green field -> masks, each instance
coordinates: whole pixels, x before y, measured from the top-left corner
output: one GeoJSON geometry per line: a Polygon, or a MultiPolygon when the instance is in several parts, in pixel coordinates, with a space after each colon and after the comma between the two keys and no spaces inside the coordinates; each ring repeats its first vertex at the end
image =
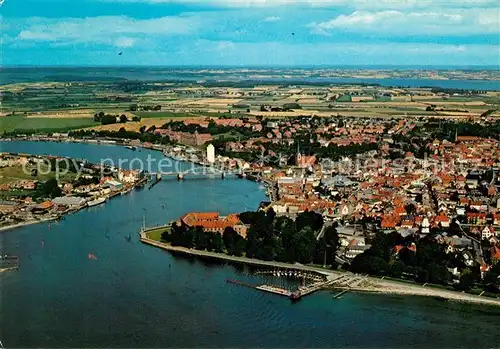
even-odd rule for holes
{"type": "MultiPolygon", "coordinates": [[[[49,167],[45,164],[41,164],[39,169],[41,173],[39,173],[35,176],[31,176],[31,169],[36,167],[34,166],[28,166],[25,172],[22,166],[11,166],[3,168],[0,168],[0,184],[5,184],[13,182],[20,180],[31,180],[44,181],[56,177],[56,171],[51,171],[47,173],[49,167]]],[[[60,173],[58,180],[62,183],[70,182],[75,179],[77,174],[72,172],[64,173],[60,173]]]]}
{"type": "Polygon", "coordinates": [[[375,99],[375,101],[380,102],[385,102],[392,101],[391,97],[387,96],[377,96],[375,99]]]}
{"type": "Polygon", "coordinates": [[[335,101],[340,102],[352,102],[352,99],[350,95],[344,94],[346,95],[343,95],[339,98],[335,101]]]}
{"type": "Polygon", "coordinates": [[[16,131],[18,132],[29,131],[58,132],[99,125],[91,118],[29,118],[19,115],[11,115],[0,118],[0,133],[16,131]]]}
{"type": "Polygon", "coordinates": [[[147,237],[150,239],[161,242],[161,234],[165,231],[170,229],[168,228],[159,228],[161,229],[157,229],[147,232],[147,237]]]}
{"type": "Polygon", "coordinates": [[[142,118],[180,118],[193,117],[198,116],[198,115],[190,113],[178,113],[166,111],[148,112],[140,111],[136,111],[138,112],[133,112],[133,114],[141,117],[142,118]]]}

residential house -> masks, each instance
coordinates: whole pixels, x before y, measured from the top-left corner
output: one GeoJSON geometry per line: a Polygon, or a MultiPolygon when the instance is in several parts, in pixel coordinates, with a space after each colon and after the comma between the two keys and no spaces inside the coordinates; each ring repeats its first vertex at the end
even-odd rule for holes
{"type": "Polygon", "coordinates": [[[481,232],[481,239],[485,240],[489,240],[491,237],[495,237],[496,236],[494,228],[492,227],[485,226],[481,232]]]}

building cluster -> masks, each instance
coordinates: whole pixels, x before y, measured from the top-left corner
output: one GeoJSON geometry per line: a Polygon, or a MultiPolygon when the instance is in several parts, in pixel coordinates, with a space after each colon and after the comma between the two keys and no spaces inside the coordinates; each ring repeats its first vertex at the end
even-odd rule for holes
{"type": "Polygon", "coordinates": [[[28,156],[8,154],[0,154],[0,169],[3,173],[4,183],[0,186],[4,198],[0,202],[0,225],[6,225],[60,217],[65,213],[78,210],[84,207],[102,203],[109,198],[132,189],[142,178],[142,173],[138,170],[111,169],[110,175],[102,176],[103,170],[100,165],[84,164],[77,170],[79,172],[57,178],[55,171],[46,165],[42,170],[50,172],[44,173],[44,177],[39,177],[37,164],[43,163],[48,164],[50,160],[62,160],[64,159],[44,156],[28,156]],[[48,178],[56,178],[60,195],[54,197],[52,193],[48,194],[43,189],[48,178]],[[16,179],[10,176],[32,177],[35,179],[16,179]]]}
{"type": "Polygon", "coordinates": [[[192,146],[200,146],[213,140],[213,136],[208,133],[198,133],[196,130],[194,133],[175,131],[169,128],[164,129],[156,129],[153,134],[159,135],[164,137],[168,137],[172,140],[176,141],[176,142],[192,146]]]}
{"type": "MultiPolygon", "coordinates": [[[[341,217],[355,222],[364,221],[375,222],[378,228],[386,232],[397,231],[404,236],[412,234],[426,235],[432,232],[438,235],[438,242],[446,244],[449,251],[472,248],[474,240],[485,242],[492,247],[484,251],[476,250],[475,257],[490,253],[492,262],[498,260],[498,250],[500,238],[500,204],[498,171],[500,166],[500,144],[497,140],[468,137],[457,137],[455,142],[434,140],[428,147],[431,153],[428,159],[417,159],[408,154],[406,161],[397,165],[387,163],[381,167],[354,169],[323,183],[331,195],[336,198],[336,207],[333,211],[333,217],[341,217]]],[[[480,257],[479,262],[487,269],[486,259],[480,257]]]]}
{"type": "Polygon", "coordinates": [[[223,235],[225,228],[233,228],[237,233],[245,238],[248,228],[246,225],[242,224],[237,214],[230,214],[226,216],[219,216],[219,214],[215,212],[192,212],[181,217],[177,223],[178,226],[184,226],[191,229],[192,228],[201,227],[204,232],[211,232],[223,235]]]}

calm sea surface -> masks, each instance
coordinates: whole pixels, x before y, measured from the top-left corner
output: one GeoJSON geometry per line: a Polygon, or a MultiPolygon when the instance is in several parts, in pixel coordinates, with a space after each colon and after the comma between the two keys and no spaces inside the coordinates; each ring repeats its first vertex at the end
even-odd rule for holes
{"type": "MultiPolygon", "coordinates": [[[[498,347],[500,309],[421,298],[354,294],[347,294],[341,299],[334,300],[329,292],[320,292],[292,305],[288,299],[225,283],[225,279],[257,280],[247,274],[245,268],[211,264],[173,256],[166,252],[139,243],[137,235],[145,208],[147,225],[166,223],[189,211],[220,211],[224,214],[255,208],[266,195],[257,183],[238,179],[212,180],[163,181],[150,190],[145,189],[112,199],[105,204],[80,211],[57,223],[35,225],[0,233],[0,252],[21,256],[20,271],[0,274],[0,339],[6,348],[33,347],[204,347],[281,347],[366,348],[379,347],[418,348],[465,347],[498,347]],[[94,253],[99,260],[88,260],[88,253],[94,253]],[[130,243],[125,239],[130,233],[133,239],[130,243]]],[[[1,151],[64,155],[88,159],[96,163],[102,158],[162,156],[160,152],[148,151],[135,152],[116,146],[34,142],[0,142],[1,151]]]]}

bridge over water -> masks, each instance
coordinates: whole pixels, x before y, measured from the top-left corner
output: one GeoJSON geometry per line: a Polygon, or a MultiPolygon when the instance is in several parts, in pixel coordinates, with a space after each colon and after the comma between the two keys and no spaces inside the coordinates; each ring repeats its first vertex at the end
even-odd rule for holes
{"type": "Polygon", "coordinates": [[[168,171],[162,172],[150,173],[152,180],[159,180],[162,178],[176,178],[180,180],[188,178],[203,178],[212,179],[218,177],[223,179],[230,176],[236,176],[240,178],[245,178],[248,176],[254,176],[258,179],[262,179],[262,172],[259,170],[254,170],[248,169],[244,170],[240,169],[221,169],[216,167],[208,166],[198,166],[200,167],[195,167],[185,170],[180,170],[168,171]]]}

